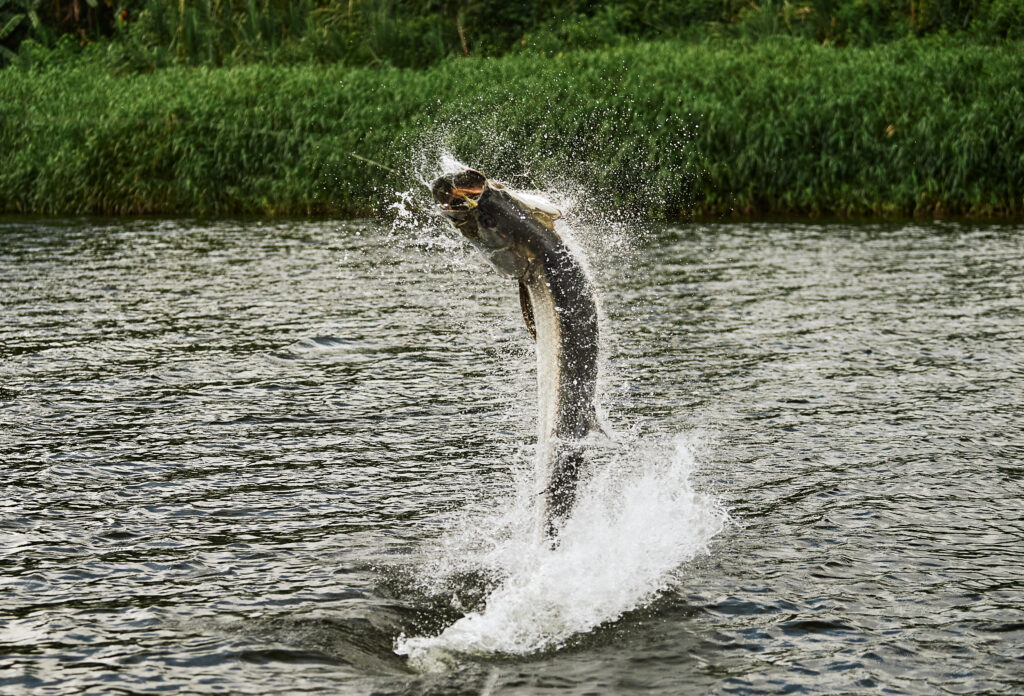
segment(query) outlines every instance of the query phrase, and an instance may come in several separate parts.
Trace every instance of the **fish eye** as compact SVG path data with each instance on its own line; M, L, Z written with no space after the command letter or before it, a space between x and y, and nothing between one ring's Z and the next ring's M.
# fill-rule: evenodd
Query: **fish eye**
M491 215L485 215L480 217L480 223L483 227L492 228L496 226L496 221Z

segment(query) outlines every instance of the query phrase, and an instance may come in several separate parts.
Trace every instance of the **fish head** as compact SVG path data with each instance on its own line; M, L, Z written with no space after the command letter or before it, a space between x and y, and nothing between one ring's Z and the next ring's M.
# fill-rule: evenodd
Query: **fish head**
M499 183L488 179L480 172L470 169L447 175L436 180L432 186L433 197L441 206L442 212L485 257L498 272L505 277L522 280L529 271L537 245L530 242L538 235L553 234L554 222L561 214L556 208L539 197L513 191Z

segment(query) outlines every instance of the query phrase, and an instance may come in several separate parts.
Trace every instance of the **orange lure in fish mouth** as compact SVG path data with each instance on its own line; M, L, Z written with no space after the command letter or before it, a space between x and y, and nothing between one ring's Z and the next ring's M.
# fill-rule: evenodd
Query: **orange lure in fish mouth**
M444 212L452 212L467 211L475 207L475 203L483 192L488 179L481 173L471 168L463 171L437 179L432 186L432 194L435 200L440 203Z

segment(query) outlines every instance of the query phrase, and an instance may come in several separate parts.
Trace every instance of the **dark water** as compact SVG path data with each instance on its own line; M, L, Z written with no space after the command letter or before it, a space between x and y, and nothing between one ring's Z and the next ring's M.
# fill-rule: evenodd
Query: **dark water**
M592 261L603 295L608 364L604 398L620 461L642 473L647 460L697 461L677 482L715 497L671 498L677 509L654 511L638 524L590 530L570 559L536 561L506 524L488 552L488 517L512 517L534 434L532 358L513 289L441 236L412 239L368 223L311 222L243 223L5 221L0 226L0 688L3 694L216 693L1011 693L1024 693L1024 235L1021 226L720 224L660 230L626 257L620 249ZM484 614L466 649L430 664L394 652L407 637L436 635L468 612ZM687 559L667 572L634 548L665 549ZM572 588L549 613L530 613L566 584ZM714 527L716 499L733 518L722 532ZM622 517L638 512L625 496Z

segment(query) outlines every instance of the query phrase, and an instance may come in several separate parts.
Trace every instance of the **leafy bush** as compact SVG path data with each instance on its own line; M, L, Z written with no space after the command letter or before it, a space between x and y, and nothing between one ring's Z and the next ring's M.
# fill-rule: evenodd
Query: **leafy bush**
M1024 39L1024 0L991 0L984 18L983 26L986 33L1004 38L1017 40Z
M394 202L394 191L407 189L424 176L420 162L437 162L445 151L505 178L525 183L578 185L608 206L673 218L692 213L929 214L1024 214L1024 54L1013 45L983 47L946 39L900 41L867 48L836 49L796 39L778 38L759 42L642 43L548 58L532 55L446 61L431 70L256 65L217 69L176 67L122 77L93 64L0 71L0 211L56 213L285 214L361 214Z
M759 40L785 34L832 45L866 46L909 36L965 33L974 41L993 42L1024 37L1024 0L671 0L581 0L510 3L505 0L233 0L55 0L0 0L0 65L6 64L25 39L50 48L62 34L81 44L108 44L111 63L120 69L145 71L173 64L217 66L259 62L276 64L327 63L424 68L451 56L498 57L511 52L538 52L545 55L615 46L630 41L723 36Z
M37 29L42 25L37 11L40 0L0 0L0 67L16 57L13 49L17 48L33 28Z

